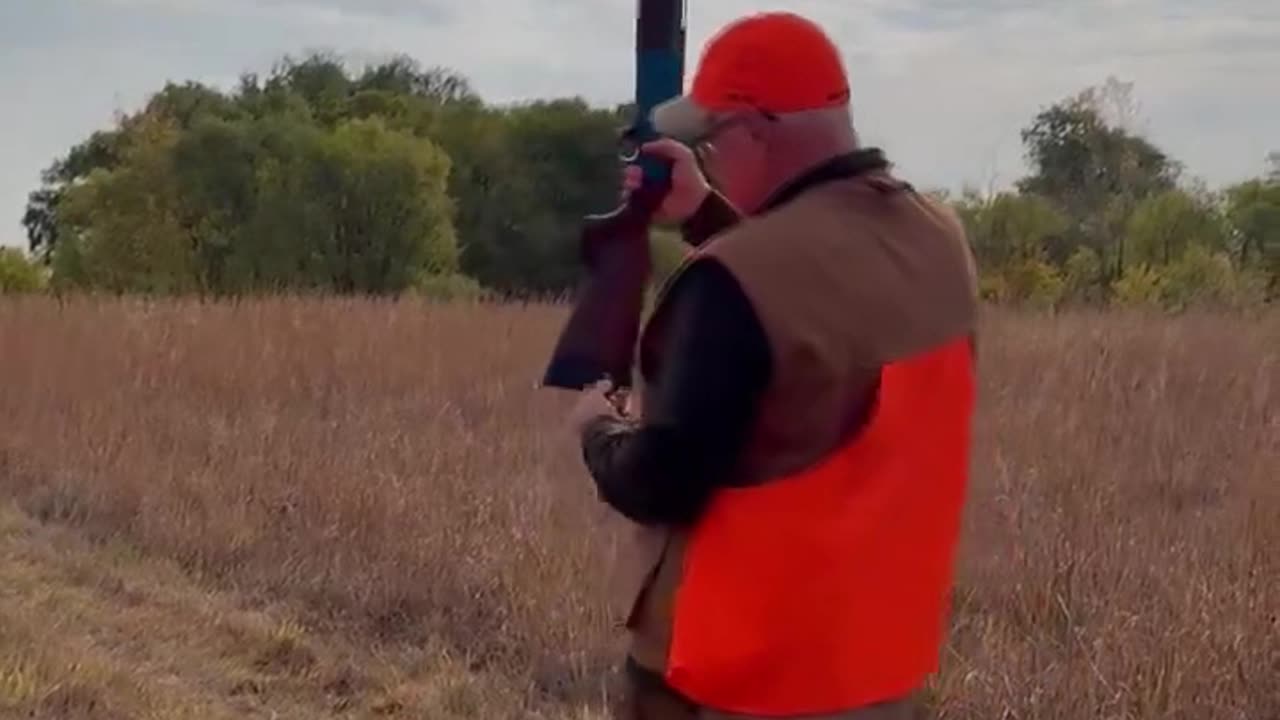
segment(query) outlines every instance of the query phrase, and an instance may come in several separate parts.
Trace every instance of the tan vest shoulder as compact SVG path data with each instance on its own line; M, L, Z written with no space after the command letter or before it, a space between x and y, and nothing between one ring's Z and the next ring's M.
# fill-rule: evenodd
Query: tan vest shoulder
M977 306L977 290L973 260L960 219L947 205L912 191L888 191L861 178L834 182L813 189L774 212L746 220L709 243L702 253L723 263L743 285L770 337L780 342L797 331L838 335L864 361L877 364L910 354L973 330Z

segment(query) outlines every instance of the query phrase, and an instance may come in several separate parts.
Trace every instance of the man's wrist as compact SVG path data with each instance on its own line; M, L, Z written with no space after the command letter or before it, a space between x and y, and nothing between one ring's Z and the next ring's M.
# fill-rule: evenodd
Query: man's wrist
M697 208L681 225L681 232L685 242L694 247L700 246L716 235L731 227L741 220L741 216L723 196L709 188Z
M581 442L585 447L597 440L611 436L629 430L631 426L628 422L613 415L601 414L586 421L581 427Z
M680 215L683 219L683 222L687 222L689 218L693 217L705 204L708 198L713 192L712 188L708 185L704 185L691 193L688 199L688 205Z

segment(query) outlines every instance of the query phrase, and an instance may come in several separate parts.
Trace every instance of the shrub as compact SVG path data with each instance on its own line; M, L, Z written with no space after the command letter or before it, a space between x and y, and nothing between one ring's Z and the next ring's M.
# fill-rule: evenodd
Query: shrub
M1112 284L1114 299L1118 304L1129 307L1158 306L1161 302L1166 280L1159 269L1145 264L1141 264L1126 269L1122 276Z
M476 301L485 299L488 295L488 291L476 280L468 276L460 274L422 274L415 282L410 290L410 294L432 300L447 301Z
M1012 299L1043 308L1056 306L1063 297L1065 286L1064 280L1055 267L1037 259L1028 259L1009 266L1004 273L1010 295Z
M41 291L46 287L46 277L44 269L29 258L20 250L12 248L0 248L0 293L29 293Z

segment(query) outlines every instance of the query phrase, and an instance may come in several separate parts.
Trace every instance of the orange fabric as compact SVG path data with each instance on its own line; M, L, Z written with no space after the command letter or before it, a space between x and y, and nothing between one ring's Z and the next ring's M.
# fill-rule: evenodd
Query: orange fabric
M948 613L953 561L968 475L970 419L975 398L971 347L967 338L884 368L876 411L857 439L815 468L764 485L721 492L689 540L681 583L676 595L674 627L667 672L668 683L696 702L727 712L769 717L837 712L911 694L936 670Z
M702 108L713 112L748 107L779 113L825 108L846 103L849 97L849 85L839 50L817 24L793 13L771 12L750 15L727 25L709 41L705 48L692 84L690 96Z

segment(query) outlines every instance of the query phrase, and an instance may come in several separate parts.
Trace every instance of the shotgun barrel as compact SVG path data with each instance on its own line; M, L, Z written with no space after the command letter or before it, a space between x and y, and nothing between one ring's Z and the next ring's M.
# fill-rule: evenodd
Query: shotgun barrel
M639 152L640 145L657 137L650 118L653 107L682 93L683 87L687 17L685 0L637 0L634 118L619 140L622 161L642 167L644 182L621 206L608 213L585 217L580 240L580 256L587 269L567 322L560 335L542 380L543 387L579 390L602 380L609 380L617 387L630 387L645 290L652 271L648 236L652 216L670 186L670 163Z
M636 148L642 143L657 138L649 116L656 106L680 94L683 88L686 33L686 0L638 0L636 32L635 122L623 141L632 148L627 158L637 158ZM645 171L646 177L658 181L666 179L667 166L654 160L639 155L638 159Z

